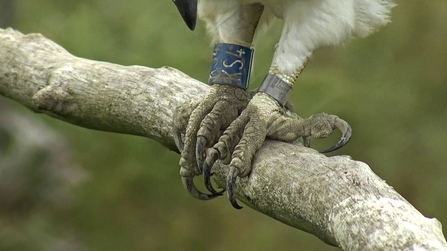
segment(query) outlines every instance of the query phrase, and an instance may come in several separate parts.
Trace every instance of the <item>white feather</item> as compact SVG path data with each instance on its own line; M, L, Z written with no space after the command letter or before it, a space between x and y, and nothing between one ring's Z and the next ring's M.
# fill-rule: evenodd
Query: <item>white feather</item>
M273 16L284 20L283 31L272 62L282 74L292 75L301 67L314 50L322 46L337 45L346 41L353 35L365 37L389 22L390 9L394 6L391 0L199 0L198 11L199 17L206 21L209 31L215 39L221 42L234 43L248 46L252 44L254 20L248 20L254 16L251 12L256 11L256 8L247 8L248 4L261 3L264 7L264 15L258 26L262 26Z

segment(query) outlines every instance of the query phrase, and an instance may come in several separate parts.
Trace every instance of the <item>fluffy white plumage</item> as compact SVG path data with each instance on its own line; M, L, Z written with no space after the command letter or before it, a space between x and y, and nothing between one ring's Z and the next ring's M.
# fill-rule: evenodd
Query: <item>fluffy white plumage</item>
M389 22L390 9L394 6L391 0L198 0L198 16L207 22L208 29L215 39L221 42L240 44L246 46L253 46L253 36L257 27L264 25L273 17L284 19L283 31L272 62L277 68L281 74L294 75L305 63L314 50L322 46L337 45L346 41L353 35L360 37L365 37ZM260 12L262 16L257 26L257 22Z

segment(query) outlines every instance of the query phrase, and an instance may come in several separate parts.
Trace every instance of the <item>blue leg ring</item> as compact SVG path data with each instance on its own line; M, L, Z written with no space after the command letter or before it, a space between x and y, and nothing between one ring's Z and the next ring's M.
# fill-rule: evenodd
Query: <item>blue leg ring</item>
M253 49L239 45L223 43L218 43L214 45L212 61L209 78L209 84L224 84L231 85L245 89L247 89L249 84L253 54Z

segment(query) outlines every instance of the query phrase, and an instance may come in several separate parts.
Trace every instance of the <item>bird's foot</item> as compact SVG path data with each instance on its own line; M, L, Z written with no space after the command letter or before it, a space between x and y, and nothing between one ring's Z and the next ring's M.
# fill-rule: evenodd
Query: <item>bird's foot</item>
M342 137L337 144L324 152L336 150L346 144L351 134L351 128L345 121L334 115L322 113L303 119L289 110L282 108L276 100L264 93L257 93L252 99L252 94L239 88L223 85L214 85L212 91L199 103L193 103L177 108L174 118L174 135L178 147L182 152L180 161L182 181L187 191L197 199L208 200L222 195L224 191L216 191L211 184L212 167L218 160L229 167L226 182L226 188L230 202L236 208L240 208L234 196L234 191L237 177L246 177L251 171L251 165L254 155L261 147L266 137L287 142L291 142L301 137L305 139L313 138L324 138L331 134L333 130L338 129L342 132ZM205 186L210 193L201 193L193 183L193 177L200 175L202 173Z
M300 137L304 138L304 144L306 147L310 147L310 139L311 137L319 139L327 137L336 129L342 133L340 140L333 146L319 153L326 153L334 151L342 147L347 144L352 134L352 130L349 124L345 121L334 115L323 113L316 114L306 119L299 118L296 114L288 112L289 116L285 116L273 122L271 128L272 133L268 134L267 137L284 141L291 141L290 139L296 139ZM284 132L289 132L285 134L281 134Z
M350 127L347 123L336 116L323 113L314 115L307 119L303 119L294 113L281 107L275 100L266 94L262 93L257 93L239 117L232 122L219 139L217 143L208 150L203 168L203 176L206 187L211 192L216 191L211 187L210 178L211 169L216 161L219 160L225 164L229 165L229 169L226 181L226 188L229 200L233 206L238 209L242 208L236 201L234 194L234 190L237 177L246 177L251 171L251 166L252 160L255 154L261 147L266 137L287 142L291 142L303 137L307 143L310 137L319 138L324 138L331 134L333 130L339 129L343 135L341 140L333 147L325 151L326 152L335 150L343 146L349 140L351 131Z
M203 169L207 149L215 144L224 130L237 118L246 107L252 97L251 93L237 87L226 85L219 85L217 84L212 86L210 93L201 101L186 104L177 108L174 114L174 138L177 146L181 152L180 164L181 168L180 172L184 186L191 195L198 199L205 200L213 199L218 196L222 195L223 191L217 191L212 188L210 181L211 171L207 169L204 174ZM206 194L199 191L193 183L193 177L203 174L206 180L205 185L212 194Z

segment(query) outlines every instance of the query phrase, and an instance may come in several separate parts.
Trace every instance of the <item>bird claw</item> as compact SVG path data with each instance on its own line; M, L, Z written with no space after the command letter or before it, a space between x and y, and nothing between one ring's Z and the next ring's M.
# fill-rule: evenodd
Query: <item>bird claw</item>
M238 204L234 196L234 188L238 174L238 169L232 166L230 168L229 174L227 175L226 184L228 198L232 206L236 209L242 209L243 207Z
M174 141L179 151L182 152L184 148L184 144L182 138L181 132L174 129L173 135L174 137Z
M207 190L213 194L217 194L222 195L225 190L219 191L219 192L215 190L211 183L211 179L210 179L213 174L211 171L212 167L217 160L219 159L219 155L218 152L213 149L210 149L210 152L206 158L205 163L204 163L202 172L205 188L206 186Z
M205 159L206 158L205 149L204 151L206 144L207 146L207 141L204 136L199 136L197 137L196 148L196 157L197 165L199 168L202 173Z
M338 142L333 146L325 150L319 152L322 153L326 153L334 151L341 148L342 147L348 143L352 134L352 129L348 123L342 119L334 115L329 115L329 116L333 117L333 121L332 125L334 129L338 129L342 134L342 135Z
M309 136L305 136L301 138L303 138L303 143L305 147L310 147L311 143L311 137Z
M184 176L180 179L182 179L182 182L185 188L191 195L197 199L202 200L210 200L222 195L223 194L206 194L199 191L196 187L193 181L193 177L186 177Z

